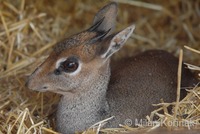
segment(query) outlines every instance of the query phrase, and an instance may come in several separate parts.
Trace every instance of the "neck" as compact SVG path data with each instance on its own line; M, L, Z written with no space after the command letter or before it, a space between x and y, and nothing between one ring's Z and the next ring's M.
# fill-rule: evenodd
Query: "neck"
M65 129L65 132L70 130L73 132L79 130L84 130L86 129L95 123L104 119L108 116L108 105L106 99L106 93L110 75L110 71L108 68L104 74L108 75L98 74L98 78L96 79L95 84L90 81L86 82L87 83L84 82L86 88L84 90L82 85L80 89L76 89L76 91L80 91L81 92L71 93L70 97L69 94L62 97L58 107L57 116L57 125L59 130Z

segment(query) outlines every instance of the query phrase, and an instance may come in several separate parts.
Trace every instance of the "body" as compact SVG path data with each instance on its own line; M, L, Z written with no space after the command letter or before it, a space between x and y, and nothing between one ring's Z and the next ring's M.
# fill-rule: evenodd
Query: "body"
M123 124L126 119L132 119L133 121L136 119L146 119L144 117L156 108L151 105L154 104L159 103L161 98L166 102L172 102L176 100L177 74L178 63L178 59L171 54L165 51L159 50L150 50L131 58L123 59L112 64L111 61L111 77L109 74L109 68L106 76L99 75L96 80L95 85L93 84L94 80L91 80L86 83L90 88L89 92L85 93L84 96L80 95L73 97L73 100L68 98L68 96L63 96L59 104L57 113L57 117L58 127L61 132L67 132L72 133L78 131L85 130L95 123L112 116L115 116L114 120L110 121L106 127L117 127L121 124ZM183 68L182 77L182 87L190 87L195 85L196 81L192 73L188 69ZM181 91L181 99L186 95L186 92L183 88ZM108 87L106 83L101 82L106 80L108 83ZM147 63L144 66L143 62Z
M152 104L156 104L162 102L159 100L163 99L164 102L172 102L176 101L177 91L177 77L178 63L178 59L171 54L165 51L161 50L149 50L138 55L134 57L123 59L115 63L111 64L112 69L110 82L108 87L107 96L109 101L110 111L112 115L116 115L116 119L112 122L112 126L116 127L119 124L123 124L126 119L131 119L133 124L135 119L143 119L153 111L157 107L153 107ZM192 73L183 65L182 71L181 96L182 100L186 95L185 87L193 87L197 81Z

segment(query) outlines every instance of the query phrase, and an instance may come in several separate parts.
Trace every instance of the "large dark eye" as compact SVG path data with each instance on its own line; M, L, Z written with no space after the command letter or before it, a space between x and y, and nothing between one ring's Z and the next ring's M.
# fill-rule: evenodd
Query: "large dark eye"
M70 58L69 58L60 64L60 67L62 71L70 73L71 72L72 72L76 71L79 65L78 62L77 58L73 57L72 57Z

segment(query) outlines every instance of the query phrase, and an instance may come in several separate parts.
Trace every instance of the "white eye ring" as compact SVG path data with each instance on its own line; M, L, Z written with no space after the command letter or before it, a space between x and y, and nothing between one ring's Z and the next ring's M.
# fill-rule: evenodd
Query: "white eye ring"
M61 63L65 61L67 58L63 58L59 59L56 63L56 69L58 69Z
M80 72L82 65L82 64L79 60L79 64L77 69L75 69L77 70L71 73L67 73L68 75L72 75L72 76L76 75ZM56 69L58 69L59 68L61 63L65 61L66 61L67 57L66 58L62 58L57 61L56 64Z

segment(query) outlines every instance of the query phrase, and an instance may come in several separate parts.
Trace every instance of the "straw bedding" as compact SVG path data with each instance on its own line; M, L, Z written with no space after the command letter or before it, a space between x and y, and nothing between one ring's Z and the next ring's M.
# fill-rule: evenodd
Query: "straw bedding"
M56 41L64 37L74 34L89 27L92 21L95 12L109 1L97 1L87 0L83 1L73 0L61 0L57 1L51 0L39 0L35 1L21 0L0 0L0 134L9 133L18 134L23 133L27 134L38 133L57 133L55 130L55 120L54 116L57 104L60 96L52 93L45 93L33 92L25 87L25 81L27 77L48 55ZM182 53L183 55L183 60L189 63L189 68L195 71L198 78L199 67L196 66L200 64L200 35L200 1L196 0L189 1L187 0L173 0L169 1L149 0L141 1L119 0L119 12L117 20L117 31L133 23L137 25L134 33L128 41L126 46L112 58L117 59L126 56L131 56L148 49L164 49L171 52L182 60ZM107 128L100 131L107 133L114 133L128 131L149 131L160 126L166 127L167 129L188 128L199 128L200 114L200 88L196 88L188 90L188 94L184 100L173 102L163 102L162 99L160 104L154 104L160 107L151 113L151 115L147 116L147 120L151 121L156 114L158 118L153 127L140 126L136 128L120 125L119 128L111 129ZM99 126L107 121L105 120L91 127L98 128L85 133L95 133L100 130ZM166 123L172 121L189 123L189 125L180 124L176 124L172 126ZM174 106L173 113L169 114L166 108L170 105ZM165 114L159 114L158 111L165 111ZM183 48L183 53L179 50Z

